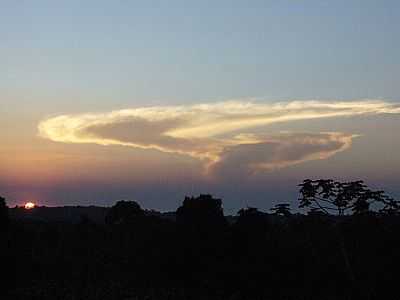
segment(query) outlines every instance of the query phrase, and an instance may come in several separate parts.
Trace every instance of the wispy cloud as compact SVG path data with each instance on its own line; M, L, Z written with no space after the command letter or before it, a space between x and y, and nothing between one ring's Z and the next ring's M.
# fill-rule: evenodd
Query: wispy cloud
M389 113L400 113L400 106L385 101L371 101L332 102L313 101L296 101L284 103L265 104L243 101L233 101L185 106L146 107L114 111L107 113L92 113L72 115L62 115L44 120L39 125L40 135L54 141L68 143L93 143L103 145L121 145L146 149L156 149L164 152L185 154L203 160L208 169L220 170L233 163L253 169L262 169L269 170L299 163L304 161L327 158L350 147L354 135L339 133L297 133L268 136L255 135L251 132L253 128L281 122L326 118Z

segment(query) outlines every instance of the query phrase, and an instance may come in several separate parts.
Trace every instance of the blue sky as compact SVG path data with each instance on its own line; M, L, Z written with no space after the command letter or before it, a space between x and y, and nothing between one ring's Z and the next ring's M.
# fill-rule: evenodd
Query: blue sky
M2 42L0 47L1 87L12 95L26 92L34 96L38 109L51 110L58 108L88 110L95 104L99 109L153 102L176 102L252 97L276 99L321 98L325 99L378 98L399 99L400 89L395 79L400 66L398 33L400 4L396 1L364 1L149 1L6 1L2 1L0 35Z
M42 157L62 152L64 156L76 151L83 155L85 145L54 144L37 137L37 126L43 119L59 115L109 111L118 109L153 106L194 105L201 103L212 103L235 99L255 99L260 103L311 99L340 101L371 99L398 103L400 92L398 81L400 69L400 41L399 37L400 5L399 1L294 1L224 1L16 1L0 0L0 110L2 131L0 135L5 144L0 160L10 163L9 153L22 153L26 157ZM24 180L23 187L14 188L2 183L13 202L23 201L15 190L43 190ZM149 152L138 152L128 159L136 161L142 155L163 165L169 158ZM392 153L396 163L389 161L386 166L397 166L397 145L386 144L384 153ZM377 120L373 119L357 129L355 133L366 134ZM281 184L294 176L296 170L281 177L268 174L267 177L282 178ZM61 187L52 187L55 197L70 186L64 183ZM19 172L30 174L28 166L20 163ZM226 182L220 189L231 195L233 191ZM242 189L261 189L255 182ZM323 129L335 131L336 127L329 122ZM386 143L394 138L385 131ZM383 121L382 127L389 128L389 121ZM365 151L352 156L365 157ZM308 126L314 129L319 126L311 122ZM86 199L93 199L91 188ZM144 187L139 194L143 196L148 189ZM343 131L355 127L350 123ZM99 146L93 146L96 151L102 151ZM64 171L61 166L55 174ZM381 162L376 158L375 166ZM90 181L90 174L84 178Z

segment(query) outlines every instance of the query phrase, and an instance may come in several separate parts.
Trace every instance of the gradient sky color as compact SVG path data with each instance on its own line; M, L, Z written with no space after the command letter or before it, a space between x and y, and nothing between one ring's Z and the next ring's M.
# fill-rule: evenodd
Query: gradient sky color
M397 107L400 103L400 39L400 2L392 0L372 1L224 1L14 1L2 0L0 5L0 194L6 196L10 206L32 200L44 205L110 205L120 199L138 200L144 207L165 210L175 209L185 195L209 192L223 198L226 211L233 212L247 204L266 209L278 201L296 202L296 184L306 177L332 177L343 180L364 179L370 186L385 189L394 196L399 197L400 143L397 135L400 125ZM204 172L204 161L195 155L182 155L182 141L156 140L155 128L173 127L180 121L180 133L172 137L182 139L181 133L204 121L186 117L199 105L205 103L211 107L200 115L210 123L221 118L214 105L219 105L229 113L226 103L260 105L245 112L253 118L262 107L311 100L325 103L378 102L393 106L392 112L366 113L339 117L304 119L236 129L221 136L206 136L207 140L193 142L195 135L184 141L185 151L217 156L225 162L216 169L220 176L208 176ZM113 124L94 132L102 138L127 139L141 145L149 141L135 132L138 125L157 147L136 148L118 145L61 142L39 134L39 123L62 116L78 117L86 114L103 115L113 111L142 109L162 111L164 115L178 106L186 112L159 125L141 116L133 123ZM242 167L261 163L248 159L256 157L275 167L250 172ZM276 166L277 162L300 160L295 163ZM326 132L342 133L340 141L334 137ZM160 151L166 142L170 151ZM264 146L247 146L256 141ZM223 115L224 125L231 116ZM298 153L309 155L307 160ZM275 146L271 148L272 136Z

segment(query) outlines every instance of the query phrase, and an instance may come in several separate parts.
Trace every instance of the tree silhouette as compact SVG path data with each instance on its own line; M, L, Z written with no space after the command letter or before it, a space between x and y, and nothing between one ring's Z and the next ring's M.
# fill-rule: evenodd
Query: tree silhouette
M381 214L386 215L398 215L400 212L400 201L397 201L392 198L388 197L386 197L386 198L382 200L383 206L379 211Z
M137 216L142 216L144 215L144 211L137 202L133 201L127 201L121 200L123 201L119 201L112 207L111 207L105 218L105 223L110 225L114 224L118 224L127 222L130 219Z
M177 222L186 226L193 227L207 227L212 226L216 227L225 225L226 221L223 212L222 203L221 199L214 198L208 194L202 194L197 197L185 197L182 205L177 209L176 214Z
M307 213L308 216L321 217L328 215L326 212L318 208L311 208Z
M0 196L0 228L3 228L7 226L9 222L8 207L7 207L5 198L4 198Z
M291 215L290 208L290 204L289 204L283 203L285 204L278 204L274 206L274 207L270 209L273 213L274 215L285 216L287 216L286 217Z
M266 217L266 214L253 207L246 207L248 208L238 210L238 218L235 224L235 228L243 235L250 237L250 235L258 236L262 235L262 232L265 232L266 228L268 225L268 221Z
M247 207L238 211L238 216L228 216L229 223L225 222L221 200L208 195L186 197L177 212L144 211L135 201L120 201L110 208L101 210L102 214L107 211L107 223L116 225L105 225L102 219L93 218L95 207L85 210L68 207L49 208L37 207L44 212L37 215L28 214L23 207L9 208L10 222L1 235L0 255L2 259L2 270L9 293L3 289L0 293L0 299L84 299L88 300L107 299L210 299L325 299L327 294L330 299L392 299L397 292L397 275L400 268L400 218L391 216L398 214L399 203L378 191L372 191L358 184L353 186L357 192L345 192L350 183L341 186L312 182L313 191L307 193L306 186L303 192L311 204L307 207L308 215L296 214L296 217L274 217L253 207ZM327 216L311 196L325 199L322 186L333 203L331 208L338 209L334 204L348 203L341 206L346 217ZM289 205L278 204L272 210L275 214L286 215ZM68 215L82 216L80 222L70 216L64 222L51 214ZM2 197L0 203L1 212L8 212ZM331 205L324 201L318 201L321 206Z
M299 199L300 203L299 208L308 208L314 212L320 211L327 214L330 212L334 212L340 216L344 215L349 211L356 215L369 213L371 204L379 204L384 207L379 211L382 213L393 214L399 211L399 203L385 194L384 191L373 191L366 186L363 181L341 182L330 179L322 179L314 180L306 179L299 185L301 197Z
M246 207L248 208L243 208L238 211L237 214L242 218L248 217L252 217L260 215L264 215L265 214L261 212L257 209L259 208L251 207Z

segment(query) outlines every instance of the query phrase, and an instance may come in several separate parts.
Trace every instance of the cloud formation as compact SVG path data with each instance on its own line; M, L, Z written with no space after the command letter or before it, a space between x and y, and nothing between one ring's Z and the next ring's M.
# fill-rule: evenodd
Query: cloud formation
M321 133L283 133L265 137L259 139L257 143L241 144L234 146L227 147L220 155L219 161L213 167L213 173L222 176L228 175L233 176L243 176L244 174L255 173L262 171L269 171L295 165L304 162L314 160L326 159L334 155L351 147L352 140L356 135L334 132L323 132Z
M261 169L268 170L287 166L310 160L324 159L350 147L354 135L341 133L287 133L271 136L253 135L251 129L280 122L326 118L389 113L400 113L400 106L382 101L320 102L322 101L297 101L282 103L265 104L241 101L229 101L212 104L204 104L185 106L146 107L114 111L107 113L92 113L72 115L62 115L44 120L39 125L39 132L41 136L57 142L72 143L93 143L101 145L121 145L145 149L156 149L163 152L185 154L205 161L206 168L220 171L230 165L241 166L237 169L249 168L253 170Z

